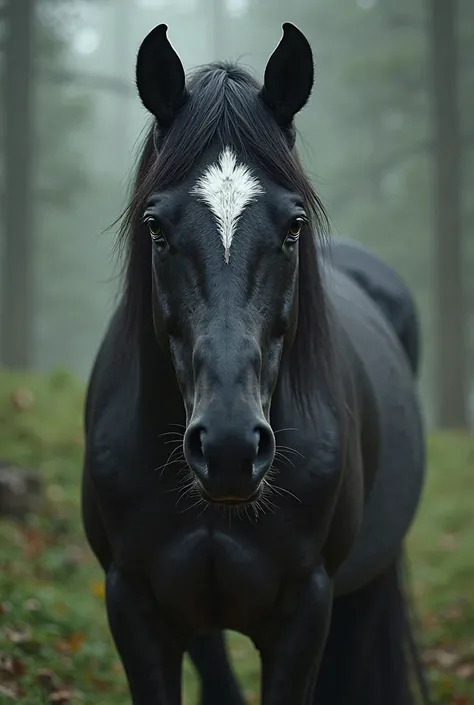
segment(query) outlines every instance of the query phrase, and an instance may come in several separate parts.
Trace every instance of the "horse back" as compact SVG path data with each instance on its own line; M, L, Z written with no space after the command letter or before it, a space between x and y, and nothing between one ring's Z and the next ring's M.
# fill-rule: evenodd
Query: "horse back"
M360 243L339 236L333 241L331 249L331 262L336 269L346 274L362 288L379 308L394 330L407 356L415 375L418 371L420 354L420 339L419 320L415 304L411 293L399 274L390 266Z

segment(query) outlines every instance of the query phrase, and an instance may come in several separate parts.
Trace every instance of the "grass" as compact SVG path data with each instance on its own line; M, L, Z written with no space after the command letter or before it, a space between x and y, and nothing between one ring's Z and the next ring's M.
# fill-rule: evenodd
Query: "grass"
M25 705L97 705L130 705L123 673L106 626L102 575L84 543L79 517L79 479L82 451L82 415L83 389L65 373L58 372L48 377L0 373L0 458L39 470L45 489L40 512L23 524L6 519L0 520L0 705L8 705L16 700ZM425 657L437 705L467 705L474 702L474 605L472 600L474 528L474 437L450 434L433 436L429 442L429 472L423 503L408 542L416 604L422 627ZM234 660L249 703L258 703L258 660L247 640L232 634L230 640ZM185 704L195 703L196 683L188 662L185 666Z

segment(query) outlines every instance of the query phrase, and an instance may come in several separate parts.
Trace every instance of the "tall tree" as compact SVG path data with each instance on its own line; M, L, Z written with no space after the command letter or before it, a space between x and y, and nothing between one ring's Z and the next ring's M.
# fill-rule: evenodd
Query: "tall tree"
M34 0L34 36L31 61L34 65L34 76L8 54L6 35L11 19L21 30L20 40L17 31L10 36L16 52L24 52L27 35L23 0L0 0L0 18L2 38L0 45L0 131L2 135L0 146L1 197L6 209L0 207L0 326L0 363L13 367L47 367L64 362L83 372L103 324L103 301L96 301L101 296L108 299L105 285L103 294L88 286L88 282L101 279L109 256L104 242L101 263L91 256L87 245L102 228L109 224L120 205L118 201L119 184L91 167L91 133L94 95L103 92L124 95L131 90L128 84L112 76L81 71L75 68L71 45L78 21L74 13L75 2L68 0ZM34 116L31 135L17 143L24 134L25 112L18 102L19 72L30 85L30 111ZM17 166L30 182L27 190L9 165ZM12 127L15 131L15 141L11 139ZM12 101L8 95L17 90Z
M35 0L7 0L2 13L5 30L3 62L3 188L3 249L1 281L2 293L2 306L0 320L0 362L6 366L23 368L28 367L32 359L34 307L33 241L34 211L33 180L34 138L33 115L35 20Z
M432 106L435 162L434 179L435 284L436 345L436 380L437 384L436 417L438 425L449 428L465 428L467 424L467 396L468 386L466 356L466 318L462 272L463 268L462 211L461 197L462 191L462 161L459 107L458 12L458 0L429 0L430 22Z

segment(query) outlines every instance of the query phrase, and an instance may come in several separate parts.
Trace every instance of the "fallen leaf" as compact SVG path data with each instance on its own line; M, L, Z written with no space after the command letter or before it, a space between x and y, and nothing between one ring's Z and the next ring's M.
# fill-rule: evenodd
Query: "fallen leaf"
M82 428L79 428L74 435L74 441L76 445L82 446L84 442L84 433Z
M55 646L56 650L61 653L66 654L76 653L81 647L85 640L85 636L81 633L75 633L65 639L58 640Z
M26 529L24 533L25 540L25 544L24 549L25 553L28 558L34 558L42 554L46 546L46 541L44 536L39 532L32 529Z
M71 700L71 692L65 689L61 689L63 690L58 690L50 694L49 698L51 702L56 703L59 705L63 705L67 703Z
M56 484L50 484L46 489L46 495L49 500L54 503L58 503L64 500L65 493L62 487Z
M91 586L91 591L94 596L100 599L104 599L105 595L105 586L104 582L94 582Z
M452 696L453 692L453 678L449 675L444 675L440 681L440 690L443 694L448 696Z
M13 643L18 644L24 644L33 642L31 630L27 627L14 629L8 628L5 631L5 635L8 640Z
M0 678L5 681L10 679L10 677L21 678L25 673L25 666L18 658L14 658L5 654L0 654Z
M85 636L81 633L74 633L68 640L72 653L76 653L82 646L85 641Z
M455 697L452 701L451 705L470 705L469 700L467 697L462 696L460 697Z
M427 584L420 580L414 581L413 588L414 593L418 599L422 598L426 592L427 588Z
M57 689L56 682L56 677L53 671L46 669L40 669L36 674L36 680L37 684L41 686L45 690L50 693Z
M86 555L83 547L71 545L67 549L67 558L70 564L74 564L78 566L85 562Z
M41 608L41 604L38 599L32 598L26 601L24 605L24 608L28 611L32 612L36 612L40 610Z
M0 694L15 700L20 696L19 687L15 683L6 684L0 685Z
M25 675L26 670L25 666L20 660L15 658L14 660L13 658L13 667L15 676L20 678Z
M70 653L70 647L68 641L64 639L61 639L56 641L54 647L57 652L62 654L66 654Z
M111 685L109 680L92 675L88 674L88 680L93 686L95 691L105 692L110 690Z
M256 691L248 689L244 691L244 694L246 701L250 703L250 705L257 705L257 704L259 700L259 695Z
M459 664L462 659L460 654L441 648L436 649L429 649L424 652L423 657L425 664L430 665L435 665L444 670L451 670L455 665Z
M474 679L474 663L465 663L461 665L456 669L456 674L459 678L467 680L470 679Z
M462 619L463 615L463 611L459 605L454 605L449 607L445 610L444 615L445 619L452 621L458 621Z
M429 612L424 614L422 618L423 627L424 625L428 629L432 629L436 628L439 624L439 620L438 615L434 612Z
M444 533L440 538L439 542L439 546L444 549L449 551L453 551L457 549L459 545L459 535L452 533Z
M18 388L12 392L11 398L11 402L13 407L21 411L25 411L31 409L34 405L35 400L33 394L30 389L24 388Z
M4 678L13 674L13 659L5 654L1 653L0 656L0 677Z

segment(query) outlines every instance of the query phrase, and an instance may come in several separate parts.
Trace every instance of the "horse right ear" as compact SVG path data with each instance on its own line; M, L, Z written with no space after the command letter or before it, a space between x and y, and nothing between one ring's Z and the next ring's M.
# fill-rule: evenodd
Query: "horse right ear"
M287 21L283 26L283 35L280 42L267 63L264 76L264 83L261 93L262 99L272 112L280 125L284 128L290 127L295 115L302 109L309 99L314 79L313 56L308 40L298 28Z
M185 84L185 73L181 60L171 45L167 37L167 24L160 24L151 31L142 42L137 56L136 69L136 83L139 95L145 108L155 116L160 126L165 127L169 126L186 100L188 95Z

